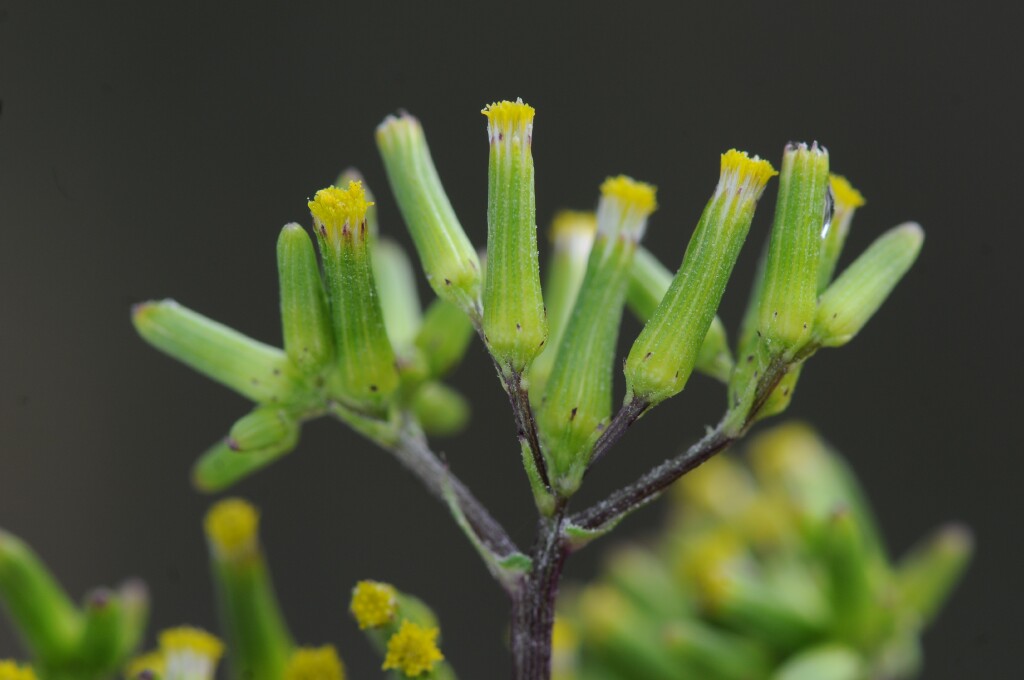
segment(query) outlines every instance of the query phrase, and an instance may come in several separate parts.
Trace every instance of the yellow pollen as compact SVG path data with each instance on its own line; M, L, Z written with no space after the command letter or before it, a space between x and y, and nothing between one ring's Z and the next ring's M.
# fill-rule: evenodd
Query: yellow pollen
M831 189L837 205L837 209L854 209L863 206L866 202L863 196L858 190L854 188L846 178L842 176L830 173L829 177Z
M602 184L600 188L602 196L620 200L624 205L625 210L631 208L648 215L657 208L656 195L656 186L634 180L624 175L606 179Z
M398 632L391 636L387 644L387 653L381 670L399 670L408 677L415 677L433 670L434 666L445 658L435 643L440 631L435 627L424 627L404 619Z
M308 202L308 206L315 221L322 225L330 232L341 231L346 225L350 225L354 228L363 222L368 208L375 203L368 202L361 181L350 181L347 190L332 186L319 190L315 195L313 200Z
M258 510L246 501L236 498L229 498L219 502L210 509L205 518L204 525L208 537L219 555L230 559L247 556L253 553L256 547L259 518Z
M583 210L559 210L551 222L551 241L557 241L564 236L572 236L576 234L588 235L592 236L597 229L597 217L594 213Z
M36 680L36 675L32 668L26 664L20 664L11 660L0 660L0 680Z
M344 667L335 649L331 644L316 648L301 648L296 650L290 658L284 672L284 680L344 680L345 676Z
M752 158L745 152L732 149L721 155L720 171L722 176L734 175L739 183L748 183L756 189L761 189L774 176L778 174L769 161L761 159L756 155Z
M354 589L350 606L350 610L361 629L380 627L393 621L397 610L397 599L394 587L385 583L365 580L358 582Z
M532 123L535 115L535 109L524 103L520 97L515 102L507 101L496 102L486 105L480 112L488 118L489 123L496 128L506 129L521 128Z
M125 675L128 680L134 680L146 670L158 676L164 675L166 666L165 658L162 652L158 651L151 651L134 658L128 663L125 669Z
M159 634L159 646L165 657L172 654L183 652L189 652L209 659L213 662L219 661L224 649L223 643L215 636L201 629L190 627L179 627L165 630Z

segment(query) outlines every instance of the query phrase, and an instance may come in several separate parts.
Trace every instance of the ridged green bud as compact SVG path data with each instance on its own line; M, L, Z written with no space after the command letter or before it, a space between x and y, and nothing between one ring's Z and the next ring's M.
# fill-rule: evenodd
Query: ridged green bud
M483 328L488 348L503 370L521 374L544 348L548 332L539 274L532 144L534 109L520 100L514 102L504 101L491 104L481 111L488 119L487 129L490 148L488 169L487 250L487 265L485 274Z
M412 400L412 411L426 434L434 436L451 436L463 430L470 418L470 406L465 397L452 388L440 382L431 381L423 384L416 392Z
M420 304L414 271L407 255L400 245L388 239L379 239L373 246L372 252L374 277L388 336L398 355L404 355L413 343L422 322L422 310Z
M315 251L307 232L300 225L292 223L283 227L277 243L277 262L279 278L281 317L285 352L294 364L305 374L315 373L331 362L334 346L328 307Z
M281 680L294 645L276 598L271 578L259 537L259 516L256 508L244 500L231 498L219 502L210 509L205 518L204 527L208 545L221 625L231 652L231 674L234 678L250 680Z
M258 403L285 402L294 396L298 388L296 369L281 350L259 342L170 300L138 304L133 309L133 322L140 335L153 346L197 371Z
M825 346L834 347L844 345L852 339L875 313L916 259L923 243L924 233L920 226L914 223L907 223L892 229L881 236L842 273L822 294L818 307L814 333L816 341Z
M83 629L77 661L82 667L92 669L111 669L122 659L123 649L122 633L124 629L125 612L116 593L106 588L100 588L86 595L83 611Z
M428 281L438 296L450 300L476 319L480 314L481 267L477 254L461 226L442 186L433 162L419 121L409 114L403 113L397 116L388 116L377 129L376 139L395 198L415 244Z
M557 493L568 496L578 488L597 439L611 417L612 373L618 332L634 253L646 227L647 218L656 208L655 187L621 176L606 181L601 188L602 195L597 212L597 231L583 283L557 353L554 367L545 387L543 397L536 410L542 448L548 465L548 474Z
M861 193L852 186L846 178L832 174L829 179L833 205L832 217L823 238L821 250L821 258L818 274L818 290L819 294L827 287L832 280L836 265L841 254L856 209L864 205L865 201Z
M931 622L965 571L973 552L973 536L968 528L959 524L944 526L919 545L914 547L898 564L895 575L898 589L901 609L918 626L924 626Z
M864 661L856 651L845 646L830 643L802 651L789 659L771 676L771 680L864 680L866 670Z
M828 182L829 159L827 150L815 144L809 147L805 144L790 144L785 148L780 175L779 191L766 264L759 313L759 329L772 356L792 356L810 339L816 309L823 226L829 217Z
M260 408L237 421L229 436L206 451L196 463L193 469L193 482L198 489L205 492L216 492L226 488L293 450L299 444L300 424L287 412L270 408Z
M769 179L776 174L768 162L732 149L721 156L721 175L714 194L705 208L692 237L681 266L667 292L634 343L625 364L628 403L634 399L653 405L679 393L685 385L695 365L752 220L756 205Z
M13 623L17 631L34 658L54 664L67 660L73 654L81 636L84 624L81 615L47 568L29 546L11 534L0 530L0 601Z
M462 359L473 336L473 326L468 316L458 307L444 299L436 299L427 309L421 326L414 342L426 359L429 377L438 378L448 374Z
M627 295L627 305L636 318L643 324L647 323L668 291L673 279L672 273L646 248L639 247L634 258ZM701 345L694 370L723 382L728 382L734 366L734 359L729 348L726 328L719 317L715 316Z
M388 337L374 279L370 243L365 218L367 204L360 184L352 182L346 190L330 187L319 191L309 204L320 248L334 332L336 364L330 387L352 408L376 416L382 415L399 383L394 352Z
M860 527L854 514L840 505L833 513L822 536L822 551L830 588L830 600L833 612L832 628L837 638L855 645L863 645L870 642L868 636L871 628L877 628L881 618L891 618L891 609L880 607L873 586L880 576L873 567L878 567L877 555L868 550Z
M554 218L550 234L552 244L551 255L543 290L548 322L548 339L541 354L533 361L529 373L530 394L540 396L551 372L557 355L558 347L569 319L586 271L588 257L593 244L596 227L596 218L593 212L561 211Z

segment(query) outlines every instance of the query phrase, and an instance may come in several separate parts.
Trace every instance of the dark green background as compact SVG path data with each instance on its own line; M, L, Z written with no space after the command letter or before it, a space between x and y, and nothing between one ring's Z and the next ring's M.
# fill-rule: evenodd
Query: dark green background
M920 262L863 334L844 350L822 352L804 373L790 415L815 423L852 460L874 500L891 548L898 552L943 520L962 519L976 530L980 548L971 573L926 641L928 678L1015 677L1022 645L1019 412L1021 299L1019 49L1021 14L984 9L981 3L707 3L689 8L633 3L506 3L489 9L470 3L0 2L0 525L30 540L75 595L129 575L145 576L155 594L154 625L215 625L199 520L210 501L188 488L191 461L248 408L244 401L144 346L128 324L130 303L167 295L269 342L278 340L274 243L281 224L308 220L305 199L347 165L359 165L378 194L383 228L407 242L374 147L372 130L384 115L402 106L421 117L447 190L472 240L484 245L487 149L482 104L519 95L536 107L537 206L542 230L557 207L591 207L602 178L621 171L659 185L661 210L652 218L646 243L674 266L717 177L718 154L734 145L777 161L788 139L819 139L869 201L856 220L844 263L888 226L914 218L928 231ZM435 605L444 624L445 651L465 678L503 677L505 601L445 512L388 458L334 423L307 426L299 452L237 488L265 511L265 535L285 610L300 642L337 642L355 678L372 676L377 663L344 611L347 590L360 577L390 580ZM524 542L534 520L506 401L478 344L454 379L475 403L475 423L463 437L441 443L454 468ZM722 411L723 389L697 378L683 395L652 413L590 480L589 497L643 470L697 437ZM735 330L774 201L771 186L720 312ZM607 540L570 563L570 579L591 574ZM622 537L656 525L660 511L651 508L624 524ZM0 623L0 656L19 653L5 620ZM630 320L624 342L639 330Z

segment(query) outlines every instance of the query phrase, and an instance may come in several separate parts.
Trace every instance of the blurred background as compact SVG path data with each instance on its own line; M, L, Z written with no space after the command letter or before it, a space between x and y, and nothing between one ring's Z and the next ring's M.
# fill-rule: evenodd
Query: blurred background
M1010 677L1020 665L1022 588L1020 444L1012 435L1021 401L1019 167L1019 10L990 9L981 3L710 3L670 10L643 3L505 3L493 11L473 3L0 2L0 525L30 541L76 597L93 586L142 575L154 593L153 625L216 625L200 521L211 500L191 490L187 474L194 459L248 409L248 403L143 345L128 322L132 302L168 296L265 341L279 342L274 245L286 221L308 222L305 200L347 166L358 165L378 197L383 231L409 244L372 141L374 126L388 113L403 107L421 118L447 191L471 239L484 246L487 149L483 103L520 96L537 109L534 144L539 228L561 207L590 208L606 175L623 172L658 185L661 208L651 220L646 244L674 268L717 179L719 153L735 146L778 162L787 140L818 140L830 148L833 168L867 196L846 246L844 264L886 228L911 218L923 224L928 236L920 261L866 330L842 351L822 351L805 371L789 415L812 423L851 460L873 500L891 550L898 553L939 523L962 519L977 532L978 558L926 643L926 678ZM263 508L264 534L284 609L301 643L336 642L354 677L372 677L379 664L345 611L348 590L361 577L388 580L434 605L443 622L446 654L465 678L504 677L506 601L446 512L388 457L334 422L307 425L298 451L235 489ZM532 537L534 516L506 400L478 344L453 378L476 408L469 431L436 445L519 540ZM584 496L593 500L696 439L723 412L724 389L697 377L682 395L651 413L589 479ZM773 209L775 182L766 194L720 312L734 334ZM654 505L569 562L570 580L593 575L605 546L656 527L662 513ZM0 619L0 657L20 654L12 629ZM626 348L640 328L629 318L621 337Z

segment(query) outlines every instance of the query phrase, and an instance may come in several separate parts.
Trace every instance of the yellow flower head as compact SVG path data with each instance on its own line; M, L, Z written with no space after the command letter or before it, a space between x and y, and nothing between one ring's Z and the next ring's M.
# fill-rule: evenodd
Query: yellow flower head
M747 153L732 149L721 155L719 190L729 192L733 194L743 194L752 195L754 200L759 199L768 181L778 173L768 161L760 159L757 155L750 157Z
M210 509L205 518L204 525L207 536L217 556L226 559L238 559L254 554L257 549L259 517L258 510L248 502L237 498L229 498L219 502Z
M163 676L164 680L212 680L216 666L224 650L223 644L218 638L207 632L197 628L187 627L179 627L163 631L159 636L159 647L165 660L165 670Z
M314 219L314 223L320 235L334 240L351 233L365 233L367 208L375 204L367 201L361 181L350 181L347 190L336 187L329 187L319 190L315 195L313 200L308 202L308 206Z
M445 658L435 643L440 631L435 627L424 627L404 619L398 632L391 636L387 644L387 651L382 670L399 670L408 677L415 677L433 670L434 666Z
M147 671L159 677L164 675L166 668L166 663L163 653L159 651L150 651L134 658L128 663L125 669L125 677L129 680L134 680Z
M284 673L284 680L344 680L345 676L344 667L335 649L331 644L316 648L301 648L296 650L289 660Z
M656 188L652 185L634 180L624 175L606 179L600 187L601 195L597 212L597 232L610 237L625 236L638 242L643 235L649 215L657 209Z
M866 202L863 196L858 190L854 188L846 178L842 176L834 174L829 174L830 185L836 205L836 210L851 210L863 206Z
M361 629L376 628L387 624L394 620L397 609L397 596L395 588L389 584L365 580L358 582L354 589L350 605L350 610Z
M0 660L0 680L36 680L36 675L32 668L26 664L21 664L12 660Z
M481 113L488 118L488 135L491 143L504 142L509 144L525 142L528 146L532 141L532 133L535 110L519 98L515 102L507 101L495 102L485 106Z

